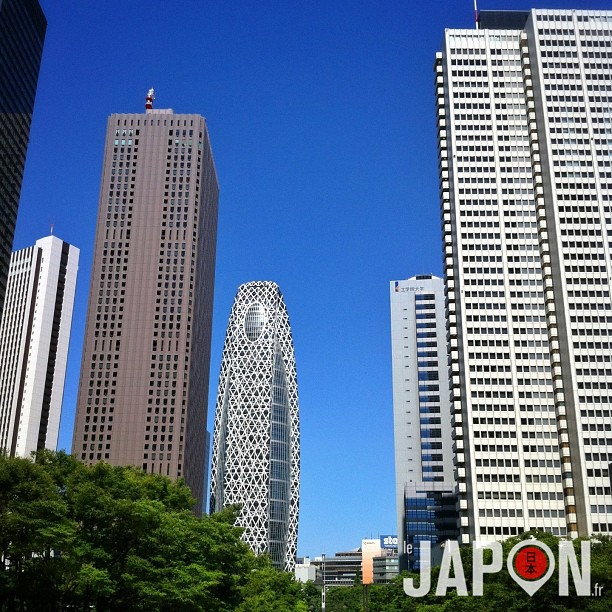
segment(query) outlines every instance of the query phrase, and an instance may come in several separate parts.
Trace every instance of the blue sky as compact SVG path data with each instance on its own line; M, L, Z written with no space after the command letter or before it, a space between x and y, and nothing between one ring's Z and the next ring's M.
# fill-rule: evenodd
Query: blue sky
M273 279L281 286L291 319L297 360L302 436L301 512L298 551L300 555L330 554L359 546L362 538L395 532L393 446L388 281L423 273L441 274L441 260L433 65L445 28L473 28L472 0L413 1L409 0L314 0L310 2L225 0L125 1L39 0L49 21L14 247L28 247L54 227L56 235L82 249L59 447L70 449L87 301L106 121L114 112L144 112L144 97L150 86L156 89L156 107L206 116L221 189L208 427L211 431L224 332L235 292L242 282ZM572 8L610 9L610 1L481 1L479 9Z

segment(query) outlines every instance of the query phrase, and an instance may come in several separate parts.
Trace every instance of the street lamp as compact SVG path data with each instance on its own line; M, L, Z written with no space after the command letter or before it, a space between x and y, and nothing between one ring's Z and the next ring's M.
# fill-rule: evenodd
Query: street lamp
M322 555L323 583L322 592L322 599L321 608L322 612L325 612L326 608L326 593L325 570L325 566L326 556L324 552Z

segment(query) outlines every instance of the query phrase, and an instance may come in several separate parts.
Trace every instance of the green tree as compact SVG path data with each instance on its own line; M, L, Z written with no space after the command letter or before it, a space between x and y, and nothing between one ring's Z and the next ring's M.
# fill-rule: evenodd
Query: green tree
M368 586L368 608L369 612L411 612L417 609L417 602L419 601L407 596L403 588L403 579L406 573L387 584L373 585Z
M322 598L322 592L321 594L322 587L316 586L311 580L302 585L302 599L306 605L306 610L309 612L321 612Z
M353 586L333 587L326 588L326 612L360 612L363 608L363 592L362 585L358 584L351 585Z
M230 508L209 517L197 518L191 512L193 500L185 483L145 473L138 469L98 464L89 468L64 453L42 452L35 461L0 457L0 611L115 610L238 612L320 612L320 589L311 583L298 584L292 576L275 570L267 558L256 558L240 538L241 530L233 526L238 509ZM484 597L458 596L453 588L442 597L435 594L440 568L432 568L430 593L416 600L403 593L403 575L388 585L369 585L367 593L367 612L452 611L489 611L525 612L582 610L601 612L612 610L612 540L608 537L593 538L591 549L591 585L604 585L600 597L577 597L571 584L569 597L558 596L558 572L531 598L514 582L506 570L484 576ZM359 612L364 609L364 590L362 584L327 589L326 612ZM557 558L558 538L548 533L532 532L503 541L504 565L512 546L532 536L549 545ZM472 551L468 546L460 551L468 589L472 593ZM580 541L573 542L579 559ZM490 561L491 551L485 551L485 564Z
M243 599L241 604L236 608L237 612L308 612L308 607L304 597L304 587L294 579L293 575L276 570L271 564L267 557L259 557L256 564L251 570L243 590Z
M76 536L76 525L68 517L68 507L52 476L43 467L28 460L0 457L0 554L4 564L0 572L0 609L20 609L23 601L28 601L33 609L47 609L50 602L57 600L59 584L63 581L65 574L76 570L75 564L65 557L56 555L58 548L64 550L73 547Z
M102 463L87 467L63 453L54 454L46 452L39 455L36 463L22 459L0 458L0 548L4 561L0 576L0 609L46 610L75 609L116 610L209 610L213 612L234 610L243 599L243 589L256 563L254 556L240 539L241 530L233 526L235 508L210 517L196 518L191 511L193 500L186 484L126 467L115 467Z

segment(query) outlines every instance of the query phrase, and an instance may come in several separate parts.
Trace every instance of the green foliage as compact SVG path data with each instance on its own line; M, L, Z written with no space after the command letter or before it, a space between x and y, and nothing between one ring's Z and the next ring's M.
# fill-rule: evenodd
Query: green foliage
M302 585L302 599L306 605L306 610L309 612L321 612L322 596L321 591L321 587L316 586L311 580Z
M275 570L267 558L255 558L240 538L241 530L233 526L239 509L233 507L211 516L198 518L191 513L193 501L186 484L126 467L115 467L102 463L87 467L64 453L43 452L34 461L0 457L0 553L3 563L0 572L0 611L96 610L100 611L313 612L321 611L321 591L315 584L298 584L292 576ZM593 541L591 551L591 585L604 585L600 597L577 597L571 583L569 597L558 596L558 572L531 598L512 579L506 570L484 576L484 597L461 597L451 588L444 597L435 594L439 568L432 569L430 593L421 598L411 598L403 591L403 576L389 584L330 588L326 591L326 612L446 612L503 610L507 612L524 612L585 610L593 612L612 611L612 539L602 536ZM549 533L533 532L503 541L504 560L514 545L532 536L547 544L556 555L559 539ZM468 589L472 593L472 550L464 547L460 552ZM580 541L572 542L579 557ZM485 552L485 564L490 562L490 552Z
M355 584L349 587L331 587L326 589L326 612L355 612L363 610L363 587L359 584Z
M0 458L0 553L5 561L0 576L0 610L184 610L220 612L237 609L248 594L254 569L263 570L273 584L274 571L255 558L240 538L241 530L233 526L237 509L231 508L211 517L197 518L191 512L193 501L186 484L126 467L115 467L102 463L87 467L64 453L45 452L38 455L36 462L23 459ZM286 610L307 610L293 605Z
M308 608L303 599L303 587L295 581L292 575L275 570L266 557L260 557L257 561L256 567L252 569L243 590L244 599L236 609L239 612L308 612Z

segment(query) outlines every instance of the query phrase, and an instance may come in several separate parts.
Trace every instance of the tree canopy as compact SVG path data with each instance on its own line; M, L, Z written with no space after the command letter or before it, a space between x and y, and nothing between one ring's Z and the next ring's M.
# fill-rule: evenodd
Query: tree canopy
M99 611L314 612L321 611L321 591L313 583L299 584L291 575L275 570L266 557L256 558L241 539L241 529L235 527L236 507L200 519L192 514L193 500L186 484L134 468L111 466L102 462L88 467L64 453L42 452L34 460L0 457L0 611L94 610ZM434 594L440 568L432 569L430 593L421 598L406 596L401 576L388 585L327 588L325 612L379 612L497 610L520 612L587 610L594 612L612 610L612 540L601 536L591 544L591 584L604 587L592 597L577 597L571 583L569 597L559 597L557 570L533 597L526 595L505 570L484 576L484 596L460 596L451 588L443 598ZM520 541L532 536L547 544L556 554L559 539L549 533L531 532L502 542L504 557ZM462 548L460 554L469 593L471 593L472 549ZM573 542L579 554L580 541Z
M0 457L0 553L4 562L0 575L0 610L190 610L218 612L233 610L306 610L301 603L301 587L289 576L276 572L266 559L256 559L240 538L241 530L233 525L237 510L231 508L215 515L198 518L191 513L193 500L186 484L128 467L116 467L102 463L89 467L62 453L43 452L35 460ZM284 607L245 607L245 601L261 599L261 593L286 590L282 600Z

